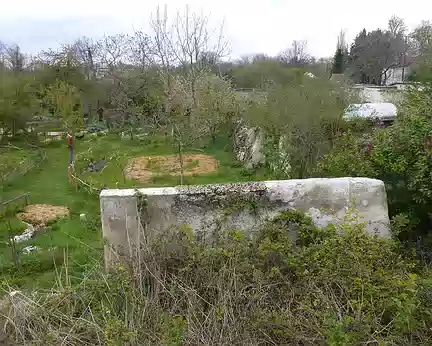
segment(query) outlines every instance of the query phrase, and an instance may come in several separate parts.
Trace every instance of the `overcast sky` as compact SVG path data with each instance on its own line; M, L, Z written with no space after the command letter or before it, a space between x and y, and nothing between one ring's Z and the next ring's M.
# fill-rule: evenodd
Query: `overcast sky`
M148 19L158 5L167 5L170 14L189 3L193 9L211 15L213 27L224 21L225 34L230 41L231 55L237 57L245 54L260 53L274 55L288 47L294 39L307 40L310 54L319 57L333 56L338 34L343 28L350 42L362 28L369 30L386 27L388 20L393 14L405 19L407 25L411 30L423 20L432 20L432 0L363 0L359 1L335 0L248 0L205 0L197 1L167 0L162 2L151 0L74 0L70 1L42 0L24 0L14 1L0 0L0 40L9 43L18 43L22 50L34 54L42 49L55 48L62 43L71 43L76 37L85 36L97 38L105 34L130 33L135 29L148 30Z

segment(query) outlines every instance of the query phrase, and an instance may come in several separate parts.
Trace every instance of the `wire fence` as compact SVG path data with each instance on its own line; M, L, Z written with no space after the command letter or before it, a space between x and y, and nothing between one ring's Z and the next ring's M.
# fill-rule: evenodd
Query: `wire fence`
M5 210L7 209L9 205L20 200L23 200L25 203L25 205L29 205L30 201L30 192L26 192L26 193L13 198L3 202L0 202L0 214Z
M47 157L46 152L41 148L37 146L27 143L27 146L34 152L36 152L36 158L32 160L26 165L18 165L8 172L0 173L2 175L1 180L2 184L10 184L15 180L25 175L30 172L30 171L39 167L46 161ZM9 145L1 146L0 148L14 150L25 150L28 148L22 148L15 146Z

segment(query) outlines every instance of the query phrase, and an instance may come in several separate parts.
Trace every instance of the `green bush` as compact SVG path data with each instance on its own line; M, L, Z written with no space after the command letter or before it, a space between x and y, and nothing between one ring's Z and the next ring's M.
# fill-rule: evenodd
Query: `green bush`
M385 181L390 216L404 215L410 220L404 230L397 231L401 239L414 239L419 235L426 235L431 228L430 212L432 205L432 124L428 117L417 114L407 114L410 109L409 106L392 126L386 129L377 130L363 136L355 135L350 131L336 141L333 151L324 157L320 162L314 174L323 177L339 177L348 176L376 178Z
M340 136L335 142L333 149L330 153L324 156L315 169L313 175L320 177L374 177L378 175L374 164L371 158L370 145L374 140L367 137L360 138L350 131L348 131Z
M276 171L275 178L279 179L288 177L296 179L309 178L319 158L331 151L333 144L333 140L340 128L341 118L345 108L349 103L350 96L339 85L327 80L304 77L282 85L276 84L266 89L266 101L250 105L245 115L245 121L248 126L262 128L265 137L264 148L267 164ZM286 169L289 165L291 169Z
M427 214L430 207L432 192L431 180L432 128L432 84L426 80L422 80L422 84L414 84L408 88L400 108L398 117L393 126L386 129L370 131L370 123L364 122L341 122L340 126L349 132L336 141L334 150L325 157L320 163L316 173L326 176L336 176L347 175L372 177L382 179L386 184L389 200L390 212L393 216L403 212L410 218L412 225L421 225L426 232L429 227L429 218ZM365 152L365 141L369 146Z
M6 326L9 335L18 343L32 342L49 344L66 343L70 345L133 345L156 344L166 345L227 344L295 344L310 345L323 344L340 345L377 343L389 345L430 344L432 340L430 329L432 301L430 291L430 280L422 279L417 265L408 258L403 258L394 242L366 235L361 226L333 226L323 230L316 229L310 219L297 212L284 212L266 225L260 233L253 236L237 231L221 233L210 240L198 237L187 227L162 233L141 247L140 257L108 274L96 268L76 287L69 287L54 294L35 296L21 300L27 304L26 314L21 314Z

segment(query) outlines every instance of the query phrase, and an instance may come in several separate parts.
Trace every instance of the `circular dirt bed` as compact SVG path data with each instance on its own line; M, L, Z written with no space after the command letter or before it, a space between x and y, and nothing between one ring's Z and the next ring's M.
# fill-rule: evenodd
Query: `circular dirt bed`
M131 161L126 169L126 178L137 181L143 183L148 183L155 176L167 175L180 176L180 164L178 156L152 156L150 157L142 157L136 158ZM218 161L213 157L199 154L197 155L184 155L183 159L184 163L184 176L203 175L215 172L218 168Z
M36 204L34 205L30 205L25 208L23 213L19 213L17 216L19 219L32 225L36 227L44 226L49 224L57 220L57 219L69 216L69 212L68 208L61 206L57 206L42 204Z

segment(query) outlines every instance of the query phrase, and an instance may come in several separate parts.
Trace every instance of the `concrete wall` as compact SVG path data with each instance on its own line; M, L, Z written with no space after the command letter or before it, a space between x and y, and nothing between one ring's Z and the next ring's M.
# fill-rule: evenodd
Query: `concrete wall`
M109 243L105 250L105 258L107 266L121 256L132 256L131 249L145 237L149 237L170 227L188 225L197 233L209 237L215 232L226 229L244 230L250 232L258 231L266 221L287 210L300 210L309 214L317 226L324 227L330 223L343 220L349 208L355 205L358 213L367 224L366 228L369 233L389 238L389 222L385 189L382 181L362 178L340 178L338 179L314 179L258 182L254 183L196 186L190 187L152 188L136 190L103 190L100 196L103 235Z

